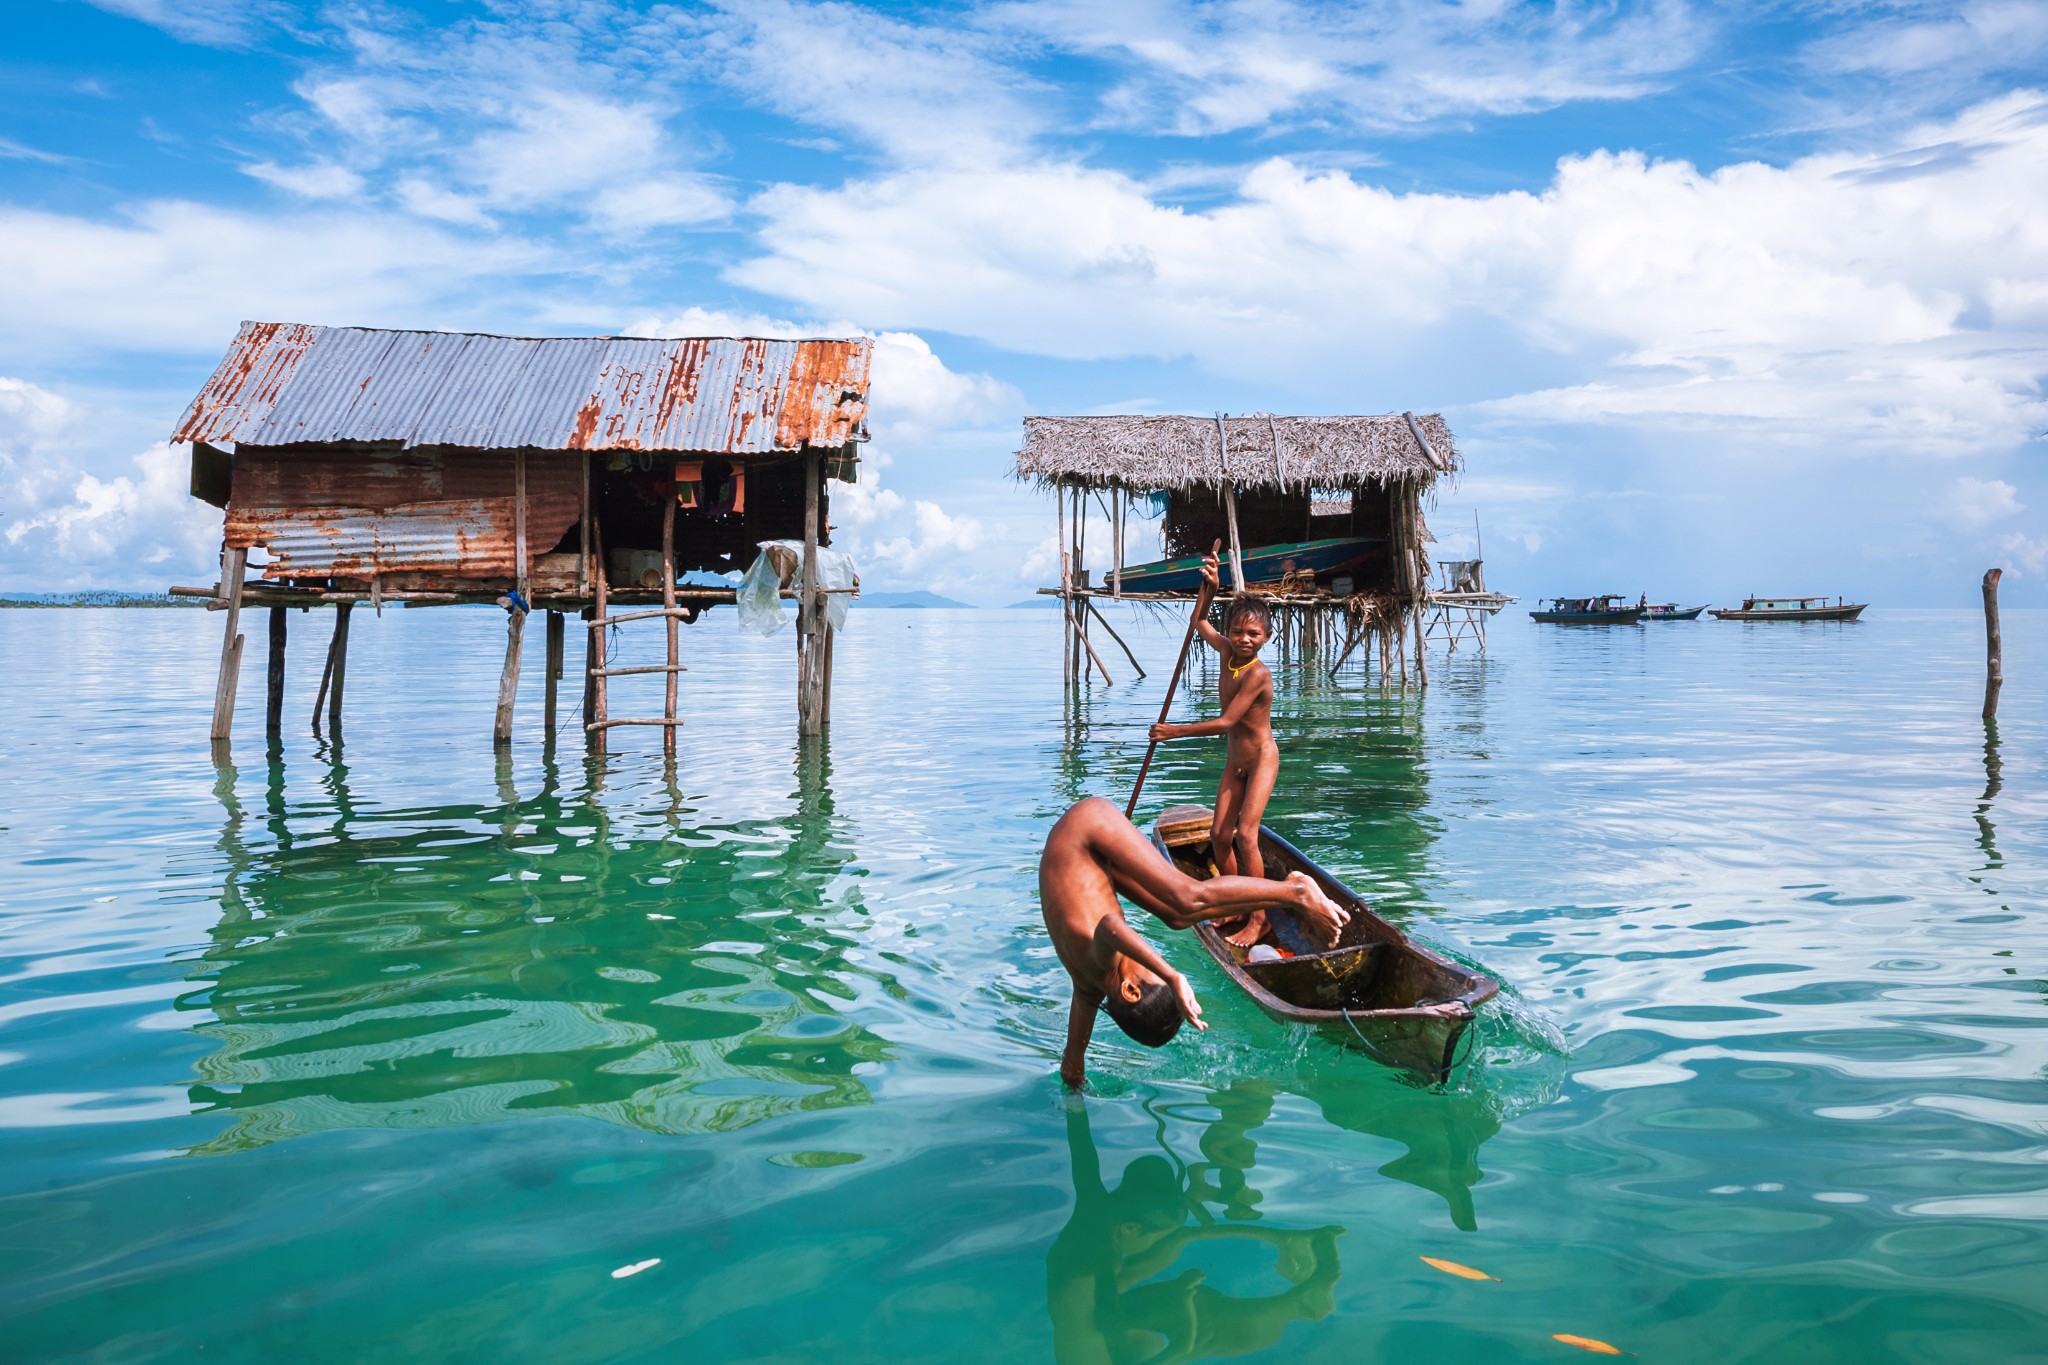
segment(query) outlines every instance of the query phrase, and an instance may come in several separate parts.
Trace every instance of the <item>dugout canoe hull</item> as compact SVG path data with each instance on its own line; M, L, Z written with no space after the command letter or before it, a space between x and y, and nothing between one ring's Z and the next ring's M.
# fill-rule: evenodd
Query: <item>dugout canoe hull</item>
M1319 951L1285 910L1270 911L1271 937L1297 955L1278 963L1251 963L1209 922L1196 925L1195 936L1223 972L1272 1019L1311 1028L1429 1082L1443 1081L1458 1062L1478 1005L1498 994L1498 982L1421 946L1371 910L1363 898L1284 839L1262 825L1259 838L1268 876L1277 880L1297 870L1306 873L1351 916L1335 949ZM1208 816L1204 807L1178 807L1163 813L1151 837L1156 848L1182 871L1202 881L1213 875L1208 841L1168 845L1160 829Z

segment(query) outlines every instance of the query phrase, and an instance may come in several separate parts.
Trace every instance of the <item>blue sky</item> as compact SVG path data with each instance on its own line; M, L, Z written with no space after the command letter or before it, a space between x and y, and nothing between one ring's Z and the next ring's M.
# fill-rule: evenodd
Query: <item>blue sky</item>
M2007 565L2009 600L2048 605L2048 218L2048 5L2025 2L1712 4L1300 3L645 4L581 0L324 5L282 0L24 0L0 59L0 587L15 590L206 581L219 515L185 499L183 455L161 441L243 318L557 334L872 331L879 342L869 475L834 513L870 584L1009 602L1050 572L1051 509L1007 476L1025 412L1445 412L1469 463L1431 515L1444 554L1467 552L1477 511L1494 584L1525 595L1608 590L1722 602L1746 592L1843 592L1901 606L1967 603L1983 567Z

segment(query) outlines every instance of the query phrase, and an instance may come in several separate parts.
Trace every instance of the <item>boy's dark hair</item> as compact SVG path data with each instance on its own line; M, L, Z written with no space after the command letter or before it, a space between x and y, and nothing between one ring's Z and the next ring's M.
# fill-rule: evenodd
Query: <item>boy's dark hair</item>
M1176 1035L1185 1019L1172 989L1164 983L1154 982L1142 988L1140 998L1133 1003L1115 991L1105 998L1103 1009L1131 1039L1149 1047L1162 1047Z
M1263 597L1257 594L1245 593L1233 598L1225 612L1224 629L1228 631L1241 621L1247 618L1262 626L1270 633L1272 628L1271 608Z

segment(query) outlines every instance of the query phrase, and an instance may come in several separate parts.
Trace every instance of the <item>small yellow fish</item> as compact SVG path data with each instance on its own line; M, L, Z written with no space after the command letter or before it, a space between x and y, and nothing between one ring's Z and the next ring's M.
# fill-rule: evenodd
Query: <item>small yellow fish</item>
M1553 1339L1565 1344L1593 1353L1607 1355L1633 1355L1606 1342L1573 1334L1559 1333L1553 1335Z
M1451 1261L1422 1255L1419 1259L1433 1268L1451 1275L1470 1280L1500 1282L1498 1278L1476 1269Z

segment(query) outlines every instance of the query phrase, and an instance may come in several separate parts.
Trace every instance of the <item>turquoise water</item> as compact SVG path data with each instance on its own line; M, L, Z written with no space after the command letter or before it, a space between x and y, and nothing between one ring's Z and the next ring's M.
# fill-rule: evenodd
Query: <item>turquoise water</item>
M217 769L204 742L219 618L200 612L0 612L8 705L0 757L8 877L0 894L0 1340L9 1359L347 1358L820 1360L1180 1360L1227 1354L1352 1362L1585 1359L1551 1334L1592 1336L1651 1360L1994 1361L2041 1357L2048 1334L2048 744L2048 612L2009 612L2003 722L1980 723L1981 622L1969 613L1876 612L1859 625L1545 629L1503 616L1489 656L1436 657L1423 700L1280 668L1283 775L1270 823L1422 936L1507 983L1456 1083L1432 1092L1258 1015L1181 935L1165 951L1194 978L1213 1028L1157 1053L1098 1043L1086 1100L1065 1100L1053 1075L1067 997L1033 902L1036 849L1053 817L1082 794L1124 795L1179 627L1136 622L1154 677L1064 700L1050 612L860 612L839 645L830 743L796 746L790 641L742 641L727 615L685 633L687 729L671 776L650 732L631 732L601 768L540 736L537 630L518 742L503 762L488 741L503 625L492 611L438 610L356 621L343 745L306 730L325 620L294 615L289 734L269 756L261 738L262 618L252 621L234 763ZM1207 797L1216 750L1182 743L1156 768L1145 806ZM1423 1255L1480 1268L1497 1282L1441 1274Z

